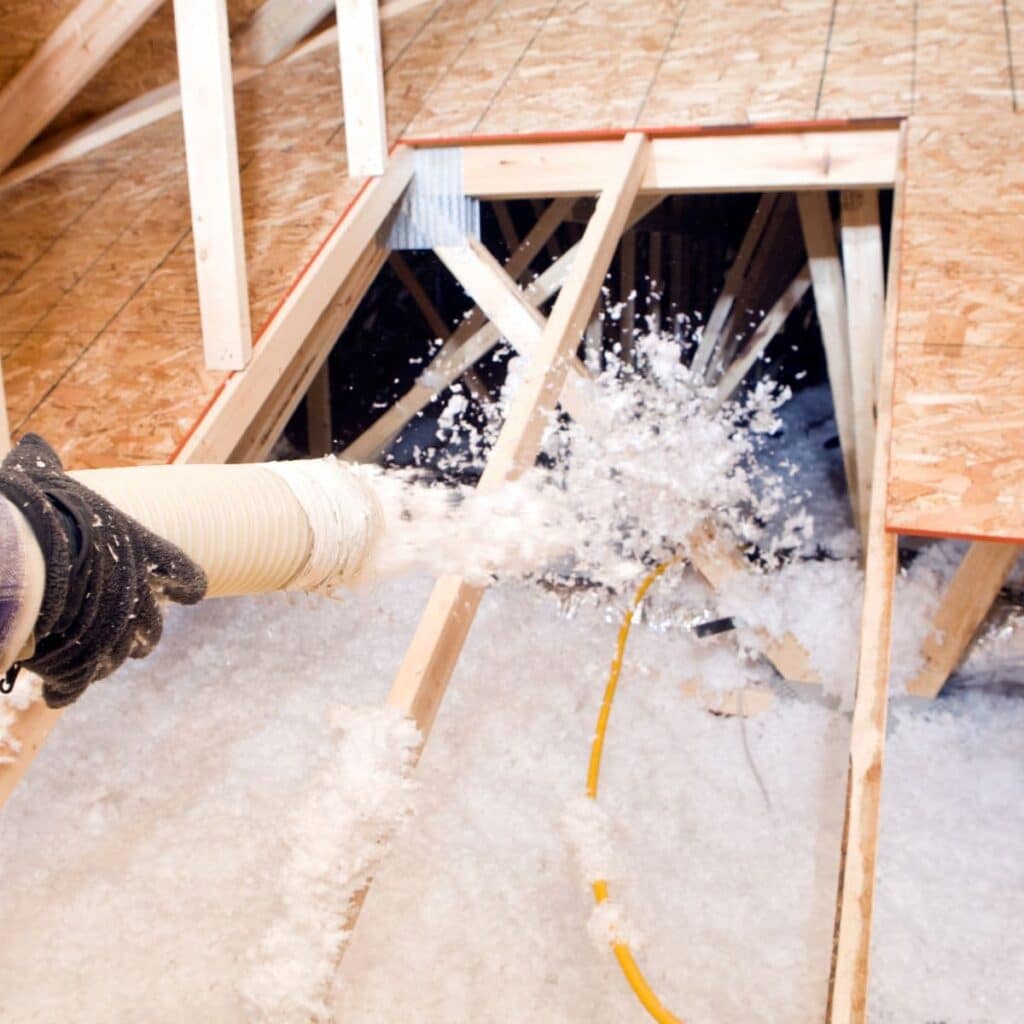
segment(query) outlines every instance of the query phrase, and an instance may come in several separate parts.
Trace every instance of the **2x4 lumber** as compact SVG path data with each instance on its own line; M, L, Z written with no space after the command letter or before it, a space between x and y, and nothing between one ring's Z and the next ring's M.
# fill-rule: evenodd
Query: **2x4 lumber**
M448 327L405 259L399 252L392 252L388 258L390 266L414 302L434 336L438 339L447 337L450 332Z
M898 566L897 537L885 528L885 479L890 441L898 303L898 291L905 193L902 183L906 129L901 131L900 180L896 184L891 236L891 248L876 442L873 470L880 485L874 489L866 542L865 588L850 748L833 949L826 1009L826 1024L862 1024L866 1021L871 933L886 727L894 584Z
M493 205L495 216L507 251L510 255L518 249L519 242L518 235L507 204L503 202L498 202ZM543 209L538 215L538 219L543 213Z
M607 180L581 242L572 270L546 323L543 334L515 396L478 486L487 492L530 467L539 452L543 432L563 386L572 355L597 300L599 291L641 182L649 153L649 142L643 134L631 133L625 138L607 172ZM389 695L388 702L413 718L426 740L484 590L450 574L439 579Z
M685 239L677 230L669 236L669 309L672 320L674 337L681 339L683 327L683 317L688 316L683 288L684 276L684 247Z
M334 0L267 0L255 11L246 25L236 36L232 44L233 59L238 63L263 67L277 60L307 35L334 10Z
M701 334L701 339L691 363L691 372L701 376L706 375L712 358L719 348L722 332L731 317L733 308L749 269L752 258L769 222L776 210L778 199L776 194L766 194L760 199L735 257L726 275L723 285Z
M249 306L226 0L173 0L192 227L205 360L208 369L237 370L247 366L253 348Z
M385 107L384 79L377 0L336 0L336 11L344 109L344 119L348 172L353 177L381 175L386 167L388 146Z
M925 665L907 686L909 694L930 698L937 696L960 661L1023 550L1020 546L1006 543L974 542L970 547L948 586L933 619L931 631L921 647Z
M467 238L463 246L437 247L434 251L482 311L521 356L532 359L541 341L547 321L534 304L530 303L516 284L487 249L475 239ZM568 385L560 396L561 404L572 417L583 424L587 422L586 390L590 383L590 375L577 357L573 355L568 373Z
M662 263L663 253L663 237L661 232L653 231L648 234L648 286L647 315L648 330L654 333L660 332L662 319L662 295L664 287Z
M890 188L895 180L898 131L894 128L724 134L654 138L651 143L651 157L641 187L641 194L662 193L754 191L787 191L805 189ZM496 199L594 195L602 186L602 171L620 143L612 140L547 143L506 143L468 146L463 149L463 179L465 193L479 198Z
M797 274L758 325L742 350L723 375L716 388L716 407L730 399L744 378L777 334L781 331L790 315L801 301L811 285L810 269L805 265Z
M308 450L311 456L317 457L330 454L333 446L333 438L331 408L331 394L329 364L326 360L315 373L306 395L306 413Z
M845 280L837 248L833 221L827 193L803 191L797 195L798 210L811 274L814 297L821 334L848 490L856 519L858 506L854 422Z
M862 538L866 536L867 522L871 510L872 464L875 440L875 411L880 353L885 322L883 264L884 260L877 191L871 190L849 190L841 194L841 233L846 286L852 403L858 505L857 518Z
M0 92L0 171L4 170L142 25L160 5L161 0L122 0L118 4L104 0L81 0L29 60Z
M636 232L628 231L623 235L619 249L619 298L620 306L619 329L619 357L625 365L632 365L634 360L636 307Z
M688 548L692 565L717 592L739 578L752 576L752 571L734 539L709 520L689 537ZM820 678L811 664L808 652L791 633L787 633L779 639L762 630L755 630L754 634L761 652L786 681L805 683L821 683Z
M407 147L397 147L384 175L368 184L336 229L332 232L261 335L246 373L234 373L181 451L184 462L225 462L240 439L243 431L273 391L281 377L341 285L375 245L375 236L401 197L413 174L413 155Z

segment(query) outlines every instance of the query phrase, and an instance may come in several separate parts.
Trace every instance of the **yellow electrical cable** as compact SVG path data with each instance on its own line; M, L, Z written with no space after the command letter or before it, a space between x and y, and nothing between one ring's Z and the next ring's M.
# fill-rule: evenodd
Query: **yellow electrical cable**
M605 690L592 743L587 778L587 795L591 800L597 797L599 775L605 736L612 706L623 663L627 642L635 614L652 585L677 559L672 559L659 565L645 576L637 590L619 628L616 648ZM664 1007L646 980L626 942L614 941L612 948L624 976L640 1002L654 1020L662 1024L683 1024L683 1022ZM608 899L608 886L606 880L598 880L591 883L596 903L600 905Z

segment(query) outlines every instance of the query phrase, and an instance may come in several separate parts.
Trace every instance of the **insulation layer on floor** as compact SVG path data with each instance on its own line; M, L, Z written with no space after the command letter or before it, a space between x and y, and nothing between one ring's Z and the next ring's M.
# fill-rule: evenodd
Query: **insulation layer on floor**
M1024 50L1024 4L965 0L774 0L768 3L659 0L645 6L618 0L429 0L382 24L389 126L393 139L871 118L910 118L889 519L892 529L1022 538L1024 515L1019 420L1024 381L1016 355L1022 347L1024 194L1018 159L1022 78L1013 68L1013 52ZM0 345L14 434L35 429L53 440L67 461L78 466L164 461L171 456L207 408L225 375L204 370L200 343L180 120L174 116L99 151L2 193L5 215L0 224ZM236 97L252 320L258 332L361 184L346 177L336 48L327 46L240 84ZM166 67L166 11L119 60L150 53L151 68L137 86L155 85L152 68ZM113 70L79 102L97 108L122 97L123 84ZM30 51L32 39L13 33L4 74ZM246 2L231 7L236 25L250 11ZM62 5L50 2L42 13L54 22Z

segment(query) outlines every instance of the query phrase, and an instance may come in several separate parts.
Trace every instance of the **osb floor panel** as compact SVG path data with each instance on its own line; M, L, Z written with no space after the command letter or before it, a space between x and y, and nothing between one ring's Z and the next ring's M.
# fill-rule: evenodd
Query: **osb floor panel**
M898 529L931 529L971 495L957 532L997 534L1020 510L1019 471L1003 466L1024 386L1012 356L1023 344L1020 281L1024 227L1018 153L1021 73L1015 83L1010 50L1024 55L1024 0L769 0L725 3L705 0L434 0L383 26L389 127L394 138L905 116L911 120L890 521ZM35 429L54 440L71 465L162 462L172 454L224 377L202 368L180 123L173 118L0 196L0 345L14 433ZM345 175L336 53L329 48L251 80L236 93L252 321L258 330L358 189ZM1006 409L999 427L968 436L963 422L973 403L989 412Z

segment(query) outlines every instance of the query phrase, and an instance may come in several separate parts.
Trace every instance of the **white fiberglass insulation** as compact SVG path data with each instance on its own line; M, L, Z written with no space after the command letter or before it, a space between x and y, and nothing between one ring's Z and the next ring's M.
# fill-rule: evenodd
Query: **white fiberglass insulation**
M287 597L215 602L169 613L167 636L153 657L98 685L67 714L0 817L0 1022L277 1021L618 1023L647 1020L605 947L581 863L612 865L611 891L642 967L664 1002L690 1024L792 1024L822 1019L832 932L849 724L834 698L848 699L860 586L842 514L806 465L794 477L816 491L811 511L829 527L815 538L839 560L797 563L759 585L759 595L715 596L684 570L673 569L660 583L632 640L609 730L599 800L606 836L580 810L590 741L618 625L619 602L574 604L569 615L538 585L506 583L487 593L420 765L407 772L416 737L408 725L380 707L430 589L425 577L397 579L338 599ZM898 697L891 706L873 950L872 1021L896 1024L1013 1024L1024 1004L1024 700L973 687L926 705ZM698 642L682 625L704 610L757 623L779 618L807 646L832 698L787 687L769 711L747 720L714 716L680 691L697 674L713 689L771 677L766 668L740 660L730 636ZM896 677L916 666L913 643L952 560L937 545L899 582ZM985 681L1020 682L1021 630L993 629L971 657ZM371 871L377 876L339 968L336 964L348 899ZM807 442L798 456L810 464L822 447Z

